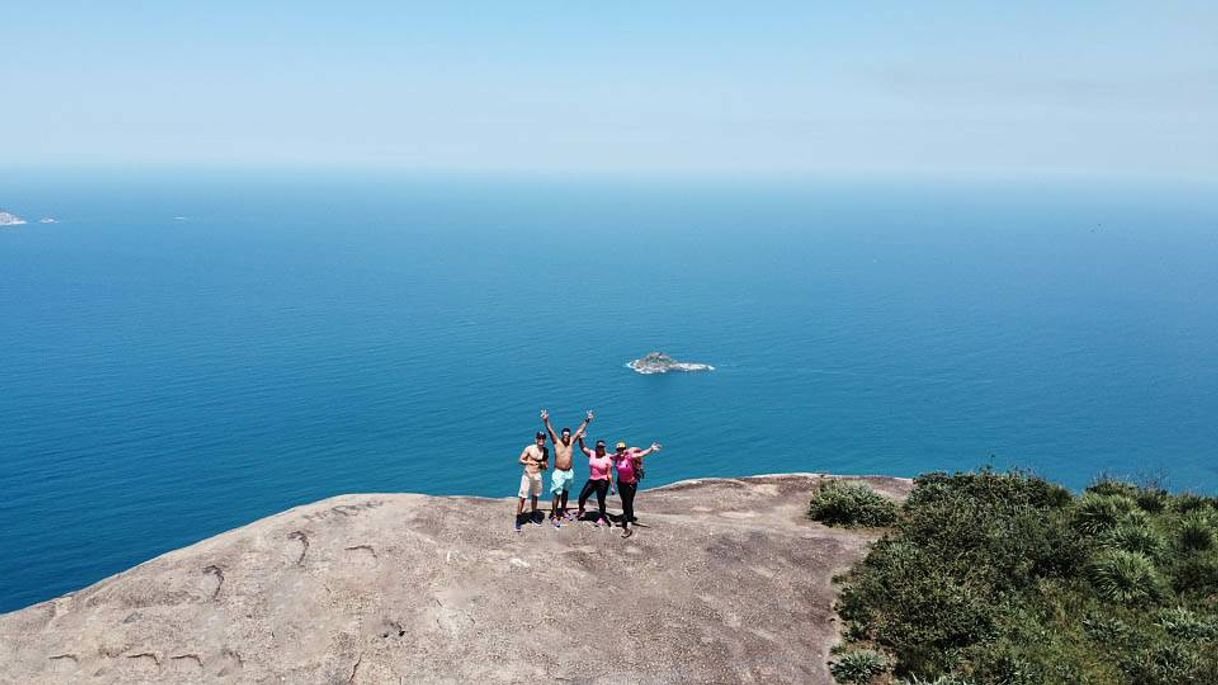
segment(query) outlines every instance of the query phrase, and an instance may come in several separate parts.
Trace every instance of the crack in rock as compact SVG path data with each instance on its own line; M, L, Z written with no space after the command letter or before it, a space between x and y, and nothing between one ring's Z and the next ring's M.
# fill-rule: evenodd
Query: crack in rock
M208 566L203 569L203 574L214 574L218 581L210 599L214 600L217 598L225 579L223 569L218 566L213 564Z
M193 659L199 667L199 668L203 668L203 664L199 655L191 653L186 654L172 655L168 658L171 660L176 660Z
M75 663L79 663L78 657L74 654L68 653L63 654L53 655L49 657L48 656L49 660L53 660L70 659Z
M156 664L159 668L161 664L160 659L157 655L153 653L146 652L126 656L128 659L151 658L155 664Z
M377 554L374 548L370 545L364 544L359 545L351 546L344 548L348 551L361 550L365 550L371 553L373 558L378 558Z
M353 667L350 675L347 681L348 685L351 685L354 681L357 674L359 668L362 662L362 652L357 659Z
M302 549L299 557L296 562L297 567L303 565L303 561L309 549L310 544L308 539L308 535L305 532L297 530L290 533L287 538L299 541L302 545Z

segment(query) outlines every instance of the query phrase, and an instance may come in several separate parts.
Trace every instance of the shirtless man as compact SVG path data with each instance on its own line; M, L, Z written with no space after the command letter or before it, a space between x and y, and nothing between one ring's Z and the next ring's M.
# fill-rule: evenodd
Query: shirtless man
M560 518L566 518L569 490L574 477L573 466L573 453L575 441L583 437L588 426L594 418L594 412L589 411L573 437L570 428L563 427L559 438L550 422L548 410L542 409L541 416L554 447L555 468L551 476L552 507L549 518L555 527L561 527Z
M525 467L521 478L515 528L518 533L522 530L522 524L523 510L526 498L531 496L532 503L531 514L535 517L538 511L538 499L542 490L542 472L548 468L549 453L546 444L546 433L538 431L535 436L535 443L525 447L518 460Z

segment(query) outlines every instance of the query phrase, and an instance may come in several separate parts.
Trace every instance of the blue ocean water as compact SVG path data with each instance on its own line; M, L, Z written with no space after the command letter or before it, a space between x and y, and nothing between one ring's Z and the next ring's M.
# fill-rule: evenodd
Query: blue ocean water
M799 470L906 475L987 464L1027 467L1078 488L1100 472L1163 477L1175 488L1218 490L1218 205L1213 187L1067 180L964 182L579 178L265 173L46 173L0 175L0 205L32 218L55 215L61 222L0 231L0 610L11 610L72 590L172 549L298 504L341 493L392 491L509 496L518 485L517 457L547 406L561 425L575 425L585 408L598 410L592 436L667 446L647 469L650 486L685 478ZM639 376L622 364L653 349L719 367L710 374Z

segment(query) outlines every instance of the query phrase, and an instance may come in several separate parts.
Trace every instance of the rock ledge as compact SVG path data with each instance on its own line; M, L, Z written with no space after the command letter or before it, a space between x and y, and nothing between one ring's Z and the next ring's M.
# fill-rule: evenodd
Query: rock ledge
M511 500L402 494L345 495L302 506L155 558L76 593L0 616L0 682L442 682L554 680L596 683L739 682L832 682L824 665L828 650L837 638L831 578L861 558L873 534L827 528L806 519L803 511L820 474L783 475L685 481L639 492L637 504L641 527L630 540L587 523L527 526L522 534L512 532ZM913 487L906 478L863 477L875 489L900 499Z

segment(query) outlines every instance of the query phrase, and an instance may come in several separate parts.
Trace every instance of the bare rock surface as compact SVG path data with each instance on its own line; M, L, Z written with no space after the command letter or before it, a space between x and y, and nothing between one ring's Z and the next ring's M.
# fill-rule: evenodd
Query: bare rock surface
M714 683L832 682L824 662L837 637L831 578L861 558L874 534L828 528L807 520L803 513L820 474L789 474L735 479L698 479L640 492L636 504L642 527L629 539L589 523L527 525L519 535L512 530L513 500L395 494L344 495L296 508L171 552L75 593L0 616L0 680L7 682L266 682L321 683L441 682ZM868 477L862 480L892 497L904 498L913 485L906 479Z

